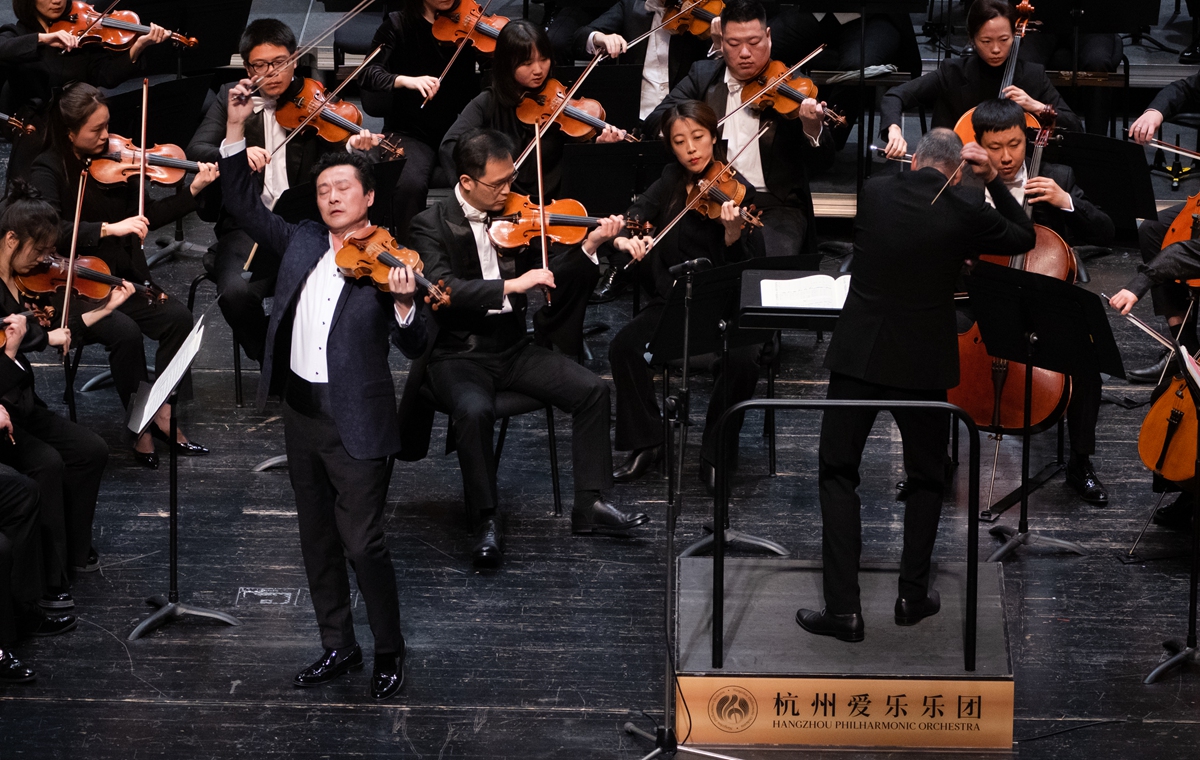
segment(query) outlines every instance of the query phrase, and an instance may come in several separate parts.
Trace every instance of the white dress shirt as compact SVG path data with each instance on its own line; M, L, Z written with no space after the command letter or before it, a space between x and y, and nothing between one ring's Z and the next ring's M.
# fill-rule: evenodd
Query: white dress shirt
M644 119L669 95L669 49L671 34L665 29L658 29L648 38L643 68L639 112L639 118ZM664 10L661 0L647 0L644 7L653 13L651 28L659 26L663 20ZM596 51L595 38L601 32L594 32L589 36L586 46L586 52L594 57Z
M488 214L475 208L466 201L462 194L460 185L456 185L454 191L456 199L460 205L466 217L474 237L480 262L483 279L488 280L497 280L502 279L497 251L487 232ZM513 312L509 297L504 295L502 309L494 309L488 310L487 315L495 315Z
M861 17L861 14L857 13L833 13L834 16L840 25L843 25L849 22L857 19ZM813 15L819 23L828 14L824 12L813 12Z
M733 164L735 169L739 172L759 191L766 191L765 176L762 165L759 142L755 137L760 129L760 118L748 107L739 109L721 125L722 137L726 140L728 157L732 159L745 147L745 149ZM732 113L741 106L743 84L733 76L732 71L726 68L725 81L728 88L726 114Z
M276 101L272 99L253 96L254 114L262 116L264 132L264 147L268 154L274 154L275 149L286 140L287 133L275 117ZM264 169L264 188L261 196L264 204L270 210L279 198L289 187L286 156L282 154L273 158Z
M1011 182L1005 182L1005 185L1017 203L1023 205L1025 198L1025 185L1028 179L1028 174L1027 167L1023 164L1017 174ZM985 189L985 201L994 208L995 204L989 190ZM1069 207L1061 210L1068 212L1074 212L1073 198L1071 198L1068 191Z

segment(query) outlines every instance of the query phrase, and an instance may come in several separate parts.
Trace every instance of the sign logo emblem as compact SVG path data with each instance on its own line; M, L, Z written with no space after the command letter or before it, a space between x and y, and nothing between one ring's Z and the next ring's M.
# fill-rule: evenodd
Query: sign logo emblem
M708 712L710 722L719 729L727 733L738 733L750 728L756 720L758 709L756 701L751 692L739 686L727 686L715 692L709 701Z

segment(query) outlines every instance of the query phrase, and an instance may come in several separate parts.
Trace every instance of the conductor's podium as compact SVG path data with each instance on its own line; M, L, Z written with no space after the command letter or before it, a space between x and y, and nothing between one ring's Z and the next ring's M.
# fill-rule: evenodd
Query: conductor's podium
M820 608L822 580L820 562L726 558L724 668L712 668L712 559L707 557L680 558L677 627L677 736L688 744L704 746L779 746L1012 750L1014 683L1004 624L1001 563L980 565L976 670L965 672L962 652L966 563L934 563L932 585L941 595L941 612L910 627L898 627L893 620L898 570L896 565L864 565L860 578L866 641L851 644L805 632L794 622L797 608Z

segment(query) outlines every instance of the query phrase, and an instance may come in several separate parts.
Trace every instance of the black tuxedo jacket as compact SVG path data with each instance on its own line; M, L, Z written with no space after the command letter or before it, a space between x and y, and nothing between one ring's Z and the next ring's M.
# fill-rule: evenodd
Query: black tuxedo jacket
M900 124L902 112L922 106L932 109L931 127L953 128L962 115L984 101L998 97L1004 67L990 67L973 53L969 58L947 58L937 70L888 90L881 102L881 135L886 139L889 127ZM1058 114L1057 126L1072 131L1083 131L1082 123L1050 82L1042 65L1017 60L1012 84L1022 89L1036 100L1053 106Z
M1156 110L1163 114L1164 120L1170 120L1180 113L1195 111L1200 105L1200 71L1189 77L1175 81L1160 91L1147 108Z
M586 49L587 40L593 32L608 34L619 34L629 42L651 30L654 13L647 9L645 0L620 0L590 24L582 27L576 32L574 39L575 56L586 61L591 58ZM706 59L711 42L688 34L679 34L670 36L668 55L668 80L671 87L675 87L687 75L692 63ZM643 65L648 44L643 42L616 59L618 63Z
M828 129L823 130L818 147L814 147L804 132L801 119L785 119L770 108L762 113L761 122L770 126L758 142L767 189L773 196L801 207L810 220L810 230L814 215L809 184L810 174L830 168L835 158L835 147ZM728 90L725 80L726 67L723 61L704 60L694 64L686 77L646 119L645 130L648 135L658 135L665 112L674 104L683 100L701 100L707 102L721 119L725 115Z
M1015 255L1031 249L1036 241L1032 224L999 179L987 186L998 204L996 209L987 204L980 188L949 188L931 208L931 202L947 179L933 167L868 180L858 203L853 269L849 294L830 343L824 364L830 370L874 383L908 389L948 389L958 384L959 374L956 318L953 297L964 259L982 254Z
M1110 217L1086 198L1081 188L1077 186L1073 170L1065 165L1042 163L1040 175L1052 179L1073 197L1074 212L1064 211L1044 203L1033 204L1033 222L1050 228L1060 235L1071 245L1087 245L1108 246L1115 238L1115 226Z
M409 328L401 329L396 321L392 297L366 280L346 280L337 304L328 337L329 388L335 423L346 451L355 459L372 459L392 455L401 448L393 380L388 361L389 339L409 358L416 358L425 351L427 336L424 312L418 312ZM265 407L268 395L281 393L290 370L292 328L298 297L309 275L330 246L329 229L321 222L308 220L294 225L265 209L253 182L245 151L219 161L226 209L253 240L282 253L269 326L257 399L259 408Z

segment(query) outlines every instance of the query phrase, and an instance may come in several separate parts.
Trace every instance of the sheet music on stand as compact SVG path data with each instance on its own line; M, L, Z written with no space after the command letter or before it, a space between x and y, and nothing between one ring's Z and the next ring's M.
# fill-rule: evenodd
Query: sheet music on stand
M144 383L134 395L127 427L136 435L140 435L152 421L159 408L169 399L198 353L203 340L206 321L212 304L197 320L191 331L167 367L160 376L156 378L152 386Z

